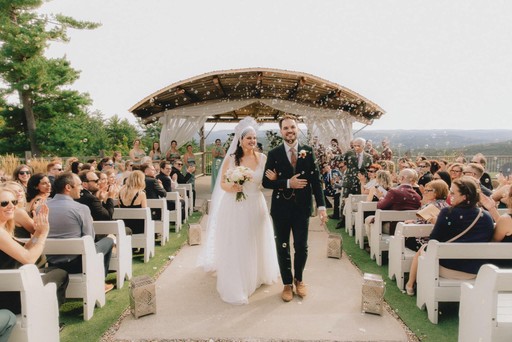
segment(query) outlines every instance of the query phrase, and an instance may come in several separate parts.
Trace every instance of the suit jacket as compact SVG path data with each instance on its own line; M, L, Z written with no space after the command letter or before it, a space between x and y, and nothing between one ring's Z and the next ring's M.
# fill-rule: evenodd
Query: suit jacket
M166 176L166 175L160 172L156 177L157 179L161 181L162 185L166 192L172 192L171 180L170 176Z
M360 183L358 177L358 173L363 173L366 177L367 173L367 170L373 162L370 154L363 152L363 161L360 169L358 163L358 158L356 152L353 150L349 150L342 157L347 167L344 179L343 186L343 198L348 197L348 194L360 194Z
M378 201L377 205L377 209L388 210L415 210L420 208L421 204L421 198L415 191L412 186L404 184L392 189L387 192L385 197Z
M114 201L110 198L107 199L106 203L102 203L98 198L89 191L87 189L83 189L80 198L75 200L76 201L89 207L91 212L91 215L94 221L107 221L112 220L114 209Z
M146 186L145 190L147 199L152 199L165 198L166 196L166 192L164 188L157 182L157 179L151 177L145 176L145 180Z
M325 206L320 175L311 146L299 144L296 168L294 169L291 164L286 153L285 146L282 144L271 150L268 154L265 170L269 169L276 171L278 179L273 182L264 176L262 184L266 188L273 189L271 205L271 216L278 218L288 218L292 215L296 214L296 209L308 216L312 213L312 194L318 206ZM287 180L296 174L300 174L299 178L308 180L308 185L302 189L287 189ZM301 156L301 151L305 151L305 156Z
M179 169L178 169L173 166L172 169L170 176L172 177L175 174L177 174L177 183L180 184L186 184L188 181L192 176L192 174L188 173L184 176Z

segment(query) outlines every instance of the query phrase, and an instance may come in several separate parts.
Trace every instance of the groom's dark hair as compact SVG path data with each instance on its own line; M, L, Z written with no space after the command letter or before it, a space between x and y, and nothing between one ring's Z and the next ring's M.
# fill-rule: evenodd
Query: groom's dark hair
M280 118L279 121L279 127L282 128L282 121L287 120L285 119L295 120L293 121L297 122L297 117L293 115L289 114L286 114Z

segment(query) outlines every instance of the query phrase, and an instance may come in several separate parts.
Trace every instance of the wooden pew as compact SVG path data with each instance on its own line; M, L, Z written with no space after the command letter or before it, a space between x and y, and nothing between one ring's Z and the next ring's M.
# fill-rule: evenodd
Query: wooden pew
M181 230L182 224L182 214L180 196L179 192L167 192L166 199L168 201L174 201L175 205L175 210L169 210L169 222L173 222L175 226L175 232L179 232Z
M355 239L356 243L359 243L359 247L364 250L364 245L366 233L365 228L364 221L364 217L365 213L374 213L377 209L377 202L368 202L362 201L364 202L358 202L357 205L358 208L355 214L355 227L354 225L355 233Z
M17 321L10 337L9 341L18 341L23 342L36 341L40 341L44 338L45 341L59 341L59 312L56 291L56 285L53 283L43 284L39 271L34 264L27 264L18 269L8 270L0 270L0 292L8 292L15 291L20 292L21 306L21 314L16 315Z
M481 267L479 271L474 285L466 282L462 283L461 290L459 313L459 336L458 340L461 342L470 342L474 341L489 342L494 341L503 342L512 340L512 269L502 269L490 264L486 264Z
M427 249L423 255L420 255L418 262L417 283L417 306L421 309L427 308L429 320L436 325L438 321L438 302L459 302L460 298L461 284L464 282L474 283L474 280L462 280L442 278L439 274L439 259L512 259L512 249L510 244L498 242L490 243L441 243L436 240L430 240Z
M109 269L117 272L116 284L118 289L123 287L125 279L129 281L132 277L132 236L126 234L124 221L120 220L115 220L113 221L94 221L93 223L96 234L113 234L116 238L115 246L116 252L112 254Z
M115 208L113 216L114 219L139 219L144 220L145 226L144 233L136 234L132 234L132 248L144 248L144 263L148 262L151 257L154 257L155 253L155 229L154 222L151 218L150 208L146 207L147 208Z
M434 226L433 224L406 224L402 222L399 222L396 228L394 235L389 237L389 251L388 256L389 260L388 269L388 277L391 279L396 279L396 284L400 290L404 290L405 280L405 273L409 272L413 258L416 252L405 247L405 239L409 237L422 237L429 236Z
M66 291L66 298L83 298L83 316L86 321L92 318L95 305L102 308L105 304L105 290L104 286L105 282L103 255L102 253L97 253L92 236L84 236L80 238L60 239L47 239L45 244L44 253L47 255L82 255L82 274L69 274L69 284Z
M375 213L374 223L370 224L370 231L371 231L369 244L370 246L370 258L376 260L377 265L382 266L382 258L383 252L389 250L389 240L390 234L383 234L383 222L395 222L416 219L416 210L406 210L402 211L392 210L384 210L378 209Z
M164 246L169 240L169 212L167 208L167 201L163 198L158 199L147 199L147 206L151 209L153 218L153 213L157 208L161 213L159 220L154 220L155 229L155 233L162 235L161 236L161 246Z
M355 235L353 229L355 221L355 213L357 210L357 203L360 202L365 201L368 195L362 195L350 194L345 200L344 210L345 222L345 231L351 236ZM357 239L355 243L358 243Z

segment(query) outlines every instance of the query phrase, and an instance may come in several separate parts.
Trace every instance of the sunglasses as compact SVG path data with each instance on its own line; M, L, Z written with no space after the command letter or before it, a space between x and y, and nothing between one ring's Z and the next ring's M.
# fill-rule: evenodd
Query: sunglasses
M31 172L29 171L19 171L18 174L21 175L31 175Z
M7 207L9 204L10 202L13 206L17 206L18 202L18 200L12 200L10 201L1 201L0 203L1 207Z
M182 163L176 163L176 165L181 166L184 164Z
M55 168L52 170L61 171L62 171L62 168Z

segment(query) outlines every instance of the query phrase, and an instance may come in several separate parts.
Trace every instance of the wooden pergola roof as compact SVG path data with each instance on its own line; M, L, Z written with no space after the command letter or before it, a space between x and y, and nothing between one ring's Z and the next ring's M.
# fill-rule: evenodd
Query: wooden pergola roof
M142 118L142 123L150 123L163 115L165 111L187 106L192 106L211 102L256 99L274 99L292 101L314 108L322 108L342 111L351 115L358 122L370 124L384 114L384 110L374 103L355 92L337 84L306 73L275 69L259 68L249 68L210 72L174 83L148 96L129 109L135 116ZM275 122L283 113L260 102L254 102L249 105L240 109L208 117L207 122L236 122L247 116L255 117L259 122Z

